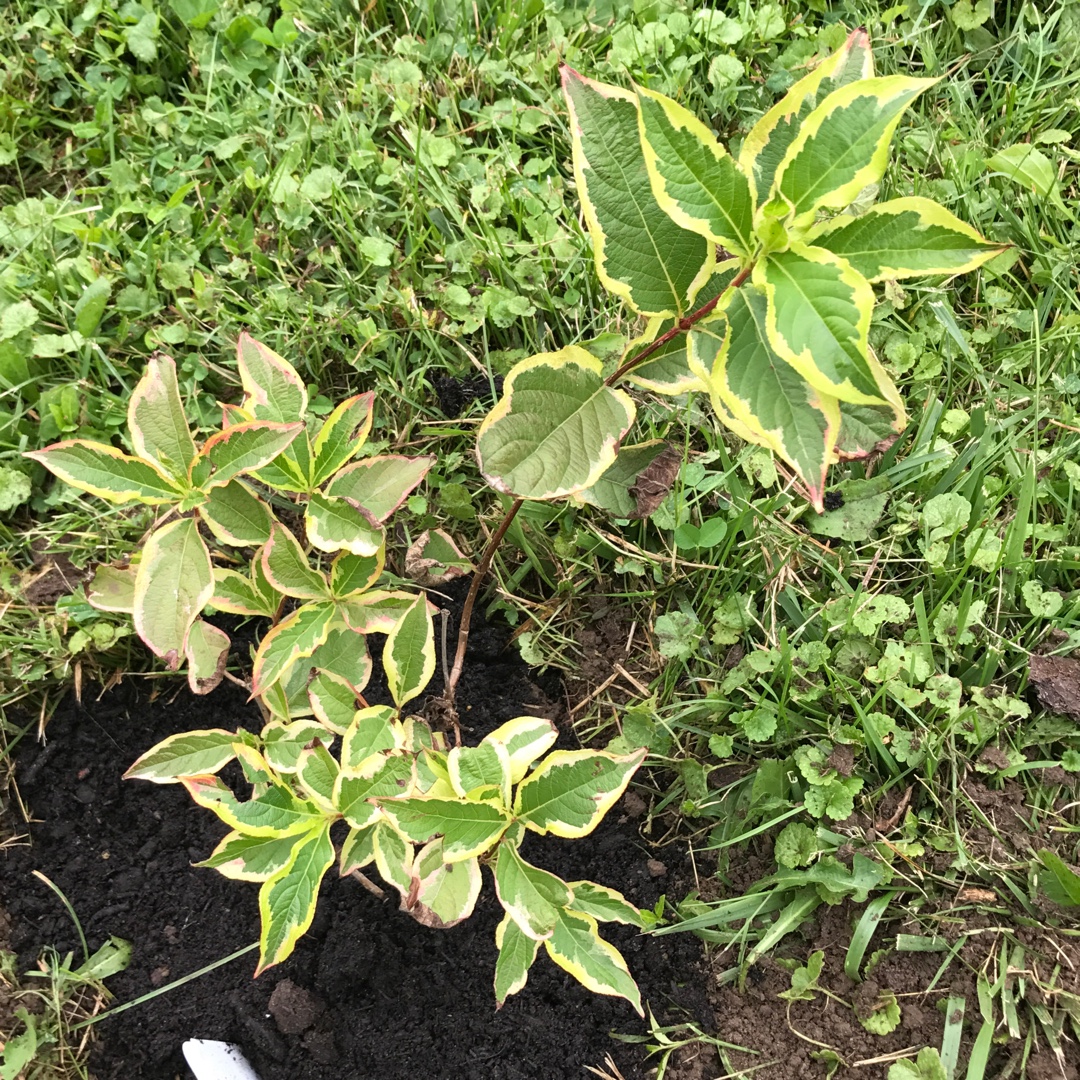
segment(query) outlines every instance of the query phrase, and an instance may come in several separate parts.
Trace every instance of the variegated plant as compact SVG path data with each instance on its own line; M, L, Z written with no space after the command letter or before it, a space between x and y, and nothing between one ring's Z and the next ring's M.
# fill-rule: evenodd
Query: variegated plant
M504 397L481 426L477 448L483 474L495 488L525 500L587 494L613 463L635 416L633 401L617 384L623 379L660 393L707 392L719 419L739 437L771 449L792 467L814 507L821 511L828 467L839 459L863 457L902 430L906 422L901 396L868 345L875 283L914 276L953 275L975 268L1002 250L935 202L908 196L865 209L862 203L885 172L890 141L907 106L937 80L902 76L875 77L868 36L861 30L799 82L746 135L737 158L728 153L708 127L678 103L646 88L622 89L562 69L571 122L574 171L601 283L647 321L617 371L605 378L600 360L575 346L525 359L506 378Z
M619 893L588 881L567 882L527 862L518 851L526 832L573 838L588 834L622 794L646 751L621 756L599 751L549 751L558 734L549 720L525 716L509 721L474 747L446 748L443 738L417 719L400 720L394 708L332 709L323 720L270 724L259 738L243 731L208 730L184 733L164 740L137 761L126 775L161 783L182 782L196 803L213 811L231 830L203 864L233 879L260 882L261 939L258 973L286 958L313 920L321 880L336 859L330 829L341 820L350 828L337 858L341 875L353 874L373 863L383 879L400 893L402 909L427 926L451 928L471 915L482 885L481 865L489 866L505 916L496 930L495 992L498 1006L523 987L541 943L552 960L594 992L627 998L641 1014L640 994L621 954L599 935L598 922L613 921L643 927L642 914ZM238 760L254 794L243 802L215 775L232 760ZM337 736L342 740L336 756L330 750Z
M621 955L598 934L599 920L643 926L641 913L617 893L587 881L568 883L524 861L518 850L526 831L580 838L592 830L621 794L644 756L587 751L547 753L557 736L550 721L525 716L506 723L476 747L446 747L443 737L401 711L428 685L435 669L433 606L425 594L381 587L386 551L385 521L427 474L431 457L361 456L372 421L372 394L348 398L323 422L308 415L306 388L288 361L245 335L237 348L245 401L223 409L224 428L198 448L186 422L173 361L155 356L133 394L128 414L135 457L105 444L62 442L31 455L69 484L117 503L142 502L163 509L141 552L127 567L100 566L87 593L91 603L105 610L132 613L139 636L175 670L186 656L191 689L205 694L222 679L229 643L225 633L199 617L205 607L271 620L254 656L251 689L268 720L260 735L212 729L172 735L142 756L127 777L183 784L197 803L214 811L232 830L204 864L234 878L262 882L259 972L285 959L313 920L321 880L336 856L329 829L340 820L351 827L339 856L342 875L374 862L383 878L401 893L401 907L427 926L450 927L471 915L480 888L482 863L490 866L506 916L497 931L496 995L500 1004L523 987L539 946L592 991L625 997L641 1012L640 995ZM404 561L429 576L438 567L468 568L450 538L439 531L419 537ZM362 694L373 671L366 635L386 634L381 658L393 706L369 706ZM209 540L230 549L254 548L246 572L213 562ZM254 791L241 802L216 774L236 759ZM275 505L303 524L304 543L275 515Z

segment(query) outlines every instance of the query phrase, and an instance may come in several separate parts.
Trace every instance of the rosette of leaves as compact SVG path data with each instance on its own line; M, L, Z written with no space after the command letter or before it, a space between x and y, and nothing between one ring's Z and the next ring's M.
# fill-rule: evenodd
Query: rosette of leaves
M186 419L172 359L153 356L129 401L128 418L133 455L86 439L61 442L28 454L70 485L118 504L141 503L160 508L160 515L131 567L100 567L87 593L90 603L104 610L131 613L138 636L174 670L186 659L190 686L196 693L209 692L222 678L229 642L224 632L199 617L207 604L235 613L267 616L277 623L262 641L256 661L255 694L267 694L300 660L325 649L322 664L329 680L340 676L359 690L370 670L363 635L374 630L388 633L417 598L408 593L374 591L385 557L385 521L424 477L434 459L384 455L360 458L372 423L373 394L346 398L324 421L308 413L308 392L296 371L282 357L245 334L238 342L237 363L245 395L239 406L223 406L223 428L197 446ZM307 552L277 518L271 504L301 513L309 547L335 556L328 572L309 566ZM214 565L207 537L226 548L257 547L248 575ZM276 621L290 597L304 603L281 622Z
M863 199L885 172L890 141L907 107L938 80L875 74L868 36L861 30L799 82L754 125L734 158L701 121L674 100L640 86L629 90L591 80L564 66L563 84L570 115L575 177L601 283L647 321L615 376L603 377L600 360L577 346L525 359L509 373L503 398L479 430L478 453L484 475L497 489L525 499L551 499L592 488L614 461L635 414L631 398L611 384L620 376L659 393L707 392L718 418L739 437L770 449L791 466L816 509L822 511L827 469L838 460L865 456L903 430L906 420L901 396L868 344L876 283L915 276L958 274L975 268L1002 250L932 200L906 196L863 209Z
M588 881L567 882L525 860L519 850L526 832L576 838L590 833L622 794L647 751L621 755L600 751L549 751L558 734L549 720L525 716L507 722L474 747L450 748L419 719L404 719L389 705L356 709L341 728L306 720L270 724L260 735L208 729L171 736L147 752L129 770L126 777L183 784L197 804L212 810L231 830L203 864L233 879L260 882L261 938L257 974L285 959L312 922L321 880L336 859L342 876L374 865L382 879L400 894L400 907L426 926L445 929L469 917L480 893L484 864L491 870L504 916L496 931L495 993L499 1005L523 987L541 945L553 961L594 992L626 998L641 1013L640 994L621 954L599 935L599 923L612 921L643 927L642 914L618 892ZM237 759L253 792L248 800L239 800L216 774ZM337 853L329 830L340 821L349 829ZM391 689L400 707L402 688L391 677Z

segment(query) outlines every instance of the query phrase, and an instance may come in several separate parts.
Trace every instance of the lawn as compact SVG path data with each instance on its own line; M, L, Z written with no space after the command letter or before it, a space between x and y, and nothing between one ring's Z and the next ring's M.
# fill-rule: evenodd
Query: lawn
M973 271L877 281L869 344L906 405L906 426L870 456L833 465L819 515L787 462L731 433L699 387L675 394L633 389L636 419L624 442L672 447L644 517L636 472L605 499L526 500L495 553L477 607L503 644L477 661L496 685L498 657L519 655L551 697L564 746L649 756L617 810L641 889L653 959L621 929L620 949L663 974L642 981L648 1020L603 1004L612 1055L568 1063L565 1075L704 1077L1064 1078L1080 1076L1080 814L1080 416L1080 229L1076 217L1080 122L1080 3L1000 0L727 0L707 8L678 0L243 4L235 0L12 1L0 11L0 727L7 784L1 838L21 871L52 835L34 833L41 807L23 797L43 767L42 739L78 772L79 716L125 725L167 699L199 728L198 708L255 712L229 684L249 680L258 626L235 618L227 684L199 699L138 641L129 616L87 602L93 570L145 547L158 507L106 504L56 479L28 453L65 439L93 440L132 453L128 403L152 354L172 356L187 417L200 443L243 394L236 344L244 333L288 359L305 385L312 431L349 395L375 394L365 455L430 455L434 461L393 517L380 588L406 587L417 575L405 549L441 529L475 565L513 502L484 481L476 454L478 428L522 359L581 345L613 373L646 326L598 275L559 70L673 97L736 155L752 127L794 83L863 26L878 74L938 78L902 116L883 177L854 207L911 196L934 200L1002 250ZM108 923L74 885L16 882L7 868L0 900L32 888L60 914L52 937L14 926L0 971L0 1076L32 1078L85 1076L84 1020L107 1007L95 987L119 985L117 1005L139 997ZM135 731L109 735L127 754L115 776L152 745ZM489 998L494 956L488 935L477 952ZM109 1049L97 1064L117 1061L108 1020L89 1027ZM475 1066L449 1058L445 1076L475 1076ZM665 984L694 984L696 1011ZM100 959L82 967L64 952L78 946ZM149 808L158 789L127 782ZM43 979L24 974L44 946ZM164 738L169 718L146 720ZM257 936L257 915L236 940Z

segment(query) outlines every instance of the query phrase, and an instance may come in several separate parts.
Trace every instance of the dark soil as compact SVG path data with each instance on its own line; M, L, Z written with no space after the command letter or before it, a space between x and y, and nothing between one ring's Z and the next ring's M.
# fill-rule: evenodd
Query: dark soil
M254 953L100 1023L91 1068L98 1080L165 1080L189 1076L179 1048L190 1037L238 1043L263 1080L481 1078L485 1080L580 1077L610 1055L626 1080L646 1075L641 1048L612 1040L610 1031L643 1034L647 1028L624 1000L591 995L541 954L523 991L496 1012L492 984L495 960L494 929L501 915L489 877L474 917L449 931L427 929L359 885L330 874L324 883L314 924L288 961L253 981ZM108 983L118 1002L129 1001L238 951L257 937L257 885L235 882L189 864L206 857L226 830L213 815L195 806L181 788L119 779L136 757L169 733L196 728L259 726L259 715L240 689L226 683L202 699L171 680L130 680L97 698L85 689L82 704L69 697L48 724L48 745L25 747L17 762L20 793L31 814L30 846L9 846L0 853L0 903L12 917L11 942L26 969L42 945L78 952L76 931L54 893L30 872L39 869L72 901L93 950L111 933L134 942L132 966ZM654 877L632 813L615 809L593 835L577 842L537 837L525 854L569 881L587 877L621 890L638 905L653 906L664 887L681 899L683 868L665 852L666 877ZM458 698L467 743L513 716L537 712L562 721L558 680L534 680L500 630L476 628ZM620 949L661 1024L690 1020L712 1028L699 942L690 935L651 938L619 926L604 932Z

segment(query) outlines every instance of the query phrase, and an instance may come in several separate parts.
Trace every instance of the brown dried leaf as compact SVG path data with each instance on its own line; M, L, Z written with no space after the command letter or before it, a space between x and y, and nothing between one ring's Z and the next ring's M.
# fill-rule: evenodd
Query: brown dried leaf
M1034 654L1029 657L1029 680L1041 705L1049 711L1062 714L1080 721L1080 660L1057 656L1042 656Z
M639 474L635 482L629 489L630 495L635 499L636 509L633 518L644 518L650 516L659 506L671 489L677 476L683 457L669 445Z

